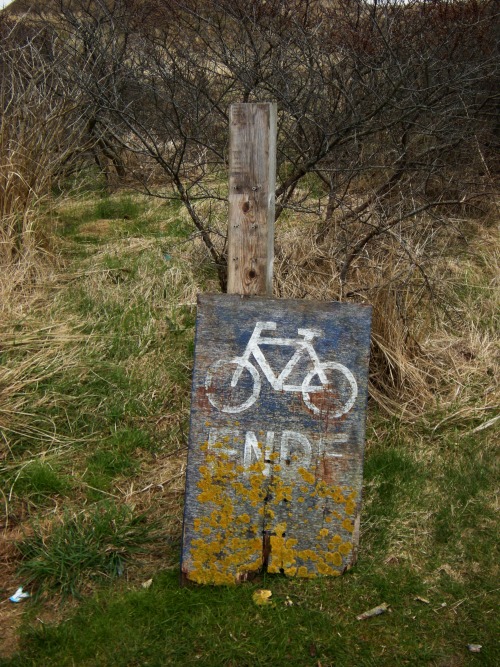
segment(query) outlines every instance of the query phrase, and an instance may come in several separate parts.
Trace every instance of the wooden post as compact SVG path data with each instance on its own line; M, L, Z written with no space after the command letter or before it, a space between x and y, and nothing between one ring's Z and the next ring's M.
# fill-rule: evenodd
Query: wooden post
M229 193L228 261L228 293L246 295L272 295L272 271L274 248L275 175L276 171L276 103L241 104L232 104L230 112Z

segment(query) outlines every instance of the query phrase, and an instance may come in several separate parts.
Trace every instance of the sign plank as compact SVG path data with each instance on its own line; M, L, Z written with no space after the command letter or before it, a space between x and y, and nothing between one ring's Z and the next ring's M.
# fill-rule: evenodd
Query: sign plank
M265 566L269 572L282 572L289 576L338 575L354 562L358 537L364 443L371 309L364 305L205 294L199 296L192 395L192 406L181 568L186 578L199 583L238 583Z

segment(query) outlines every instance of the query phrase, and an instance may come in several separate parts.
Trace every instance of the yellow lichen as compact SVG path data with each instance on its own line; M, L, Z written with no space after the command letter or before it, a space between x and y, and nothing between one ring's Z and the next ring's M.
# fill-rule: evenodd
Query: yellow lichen
M334 565L339 566L342 564L342 557L339 552L335 552L331 554L331 561Z
M273 533L270 537L269 572L282 572L291 577L310 578L319 575L338 576L343 562L342 556L346 557L354 550L351 542L337 534L330 536L333 521L338 521L342 530L352 534L354 526L350 518L356 510L356 493L351 487L328 484L323 480L316 480L315 475L304 467L297 468L300 478L291 484L286 484L278 474L282 467L276 463L279 457L277 451L266 455L272 464L273 476L267 481L263 473L271 467L264 460L264 445L258 442L262 457L246 468L230 459L227 449L231 437L227 436L209 448L207 443L201 446L205 456L204 465L200 466L197 498L200 504L207 506L203 517L194 519L194 530L200 534L200 539L193 539L190 545L190 562L189 578L200 583L236 583L242 573L258 570L262 565L262 520L257 517L263 516L265 528ZM321 528L316 536L317 543L310 542L311 548L296 548L309 545L293 536L295 521L303 525L306 519L311 520L310 512L315 512L329 527ZM280 518L288 515L291 520L290 536L286 537L287 525L282 521L273 527L275 514L273 507ZM303 504L309 499L306 515L305 507L299 508L294 502ZM292 455L292 462L300 458Z
M274 530L277 536L281 537L285 534L287 525L285 522L284 522L277 525Z
M345 505L345 510L346 514L352 515L354 513L355 509L355 503L349 500L348 500Z
M342 523L342 527L347 531L352 533L354 530L354 526L351 520L346 518Z
M297 552L297 557L304 561L305 561L309 560L314 562L318 560L319 558L318 554L314 551L310 549L304 549L306 550L301 550Z
M223 452L215 456L207 454L205 458L207 465L200 466L199 471L201 476L197 485L201 492L197 496L199 503L207 505L207 515L194 519L193 524L195 531L200 531L204 537L193 539L190 545L190 559L189 578L199 583L224 584L236 583L241 573L258 570L262 565L262 539L257 536L259 532L258 527L251 525L251 516L246 512L237 514L231 495L227 493L228 482L240 492L242 501L251 497L262 498L262 476L257 474L258 480L251 478L250 488L237 481L238 471L235 466ZM248 538L249 533L254 536Z
M306 469L302 467L299 467L298 470L299 474L301 475L304 480L310 484L314 484L315 480L314 476L311 472Z
M333 571L333 570L328 564L323 561L319 562L318 561L317 568L319 573L325 575L331 575Z
M347 556L352 550L353 546L351 542L343 542L339 547L339 552L342 554Z
M295 564L295 554L293 548L288 548L286 538L275 536L270 536L270 545L271 557L268 566L268 571L271 573L277 573L283 569L293 567Z

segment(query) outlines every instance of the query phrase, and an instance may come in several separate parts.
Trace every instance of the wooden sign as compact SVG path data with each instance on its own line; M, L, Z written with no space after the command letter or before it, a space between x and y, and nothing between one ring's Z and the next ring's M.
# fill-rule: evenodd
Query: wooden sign
M182 551L182 571L185 578L198 583L222 584L238 583L265 567L268 572L303 577L340 574L354 562L358 539L366 408L371 308L363 305L207 294L199 296L192 395L191 420Z

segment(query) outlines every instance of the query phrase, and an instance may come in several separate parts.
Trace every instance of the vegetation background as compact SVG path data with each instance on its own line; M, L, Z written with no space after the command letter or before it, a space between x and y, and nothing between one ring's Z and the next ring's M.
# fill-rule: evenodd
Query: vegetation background
M498 144L500 128L498 86L498 8L495 2L438 0L432 2L279 0L57 0L36 3L17 0L0 14L0 473L2 498L0 604L2 665L150 665L199 663L205 665L438 665L499 664L496 445L498 441ZM279 117L275 292L277 296L365 302L374 306L363 518L359 564L340 579L311 581L288 580L263 573L258 581L236 588L179 588L177 579L196 293L225 289L226 263L228 108L240 101L277 101ZM362 622L355 616L385 601L393 612ZM273 604L259 607L251 599L256 588L271 588ZM21 584L32 596L16 606L7 599Z

